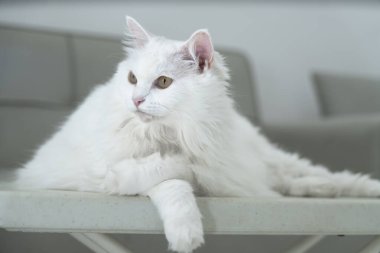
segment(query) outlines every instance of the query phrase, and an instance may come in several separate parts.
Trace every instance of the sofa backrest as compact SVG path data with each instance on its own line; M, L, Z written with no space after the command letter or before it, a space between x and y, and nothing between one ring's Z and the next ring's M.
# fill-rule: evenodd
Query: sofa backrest
M328 73L318 72L313 75L314 86L317 96L319 102L321 115L324 117L340 117L356 115L371 114L380 114L380 78L360 76L349 74L349 75L337 73Z
M119 39L77 35L66 33L48 32L6 27L0 27L0 168L18 167L30 157L36 147L49 137L65 118L90 91L96 84L105 83L113 74L117 64L123 56L123 51ZM245 115L253 122L258 123L257 107L255 103L250 63L244 55L237 51L221 49L221 53L226 57L227 63L231 71L232 94L241 113Z

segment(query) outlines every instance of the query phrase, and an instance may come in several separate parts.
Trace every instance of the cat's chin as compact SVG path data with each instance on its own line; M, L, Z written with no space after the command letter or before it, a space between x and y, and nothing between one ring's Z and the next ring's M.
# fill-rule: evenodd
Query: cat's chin
M136 111L136 115L140 118L141 121L145 122L149 122L153 120L154 118L155 117L151 115L143 112L141 111Z

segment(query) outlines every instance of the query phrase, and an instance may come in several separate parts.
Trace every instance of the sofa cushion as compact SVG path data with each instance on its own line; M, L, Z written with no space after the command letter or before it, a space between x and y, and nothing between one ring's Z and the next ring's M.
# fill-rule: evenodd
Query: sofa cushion
M71 79L68 54L67 41L64 36L45 33L33 32L14 29L0 28L0 100L15 100L21 102L25 101L29 102L32 101L56 103L67 103L70 98L71 92Z
M242 52L232 50L222 49L218 50L225 58L227 66L230 70L231 80L231 94L240 113L247 117L254 123L259 123L259 114L258 105L253 83L253 79L251 69L251 65L248 59Z
M94 38L78 36L73 36L72 41L75 61L76 79L76 100L83 100L95 85L104 83L110 79L115 72L117 65L124 56L121 41L116 39L98 38Z
M37 108L15 107L0 107L0 168L12 168L21 166L25 162L32 156L35 149L41 144L46 141L68 114L69 109L47 109Z
M322 115L327 117L338 116L343 116L357 114L380 113L380 78L378 79L360 76L339 74L315 73L313 77L316 92L319 100L320 108Z

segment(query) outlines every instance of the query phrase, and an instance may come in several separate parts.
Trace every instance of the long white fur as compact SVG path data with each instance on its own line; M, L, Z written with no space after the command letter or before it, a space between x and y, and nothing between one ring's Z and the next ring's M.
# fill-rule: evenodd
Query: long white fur
M110 81L97 87L51 138L37 150L33 158L19 170L16 183L21 188L66 189L84 191L106 192L116 194L138 194L150 196L163 220L170 249L180 252L190 252L203 243L201 216L192 191L209 196L301 196L324 197L352 196L357 197L380 197L380 183L366 176L346 172L332 173L322 166L316 166L294 154L286 153L270 143L251 123L237 112L229 95L228 71L221 56L212 50L211 38L206 30L198 30L185 42L170 40L148 34L134 19L127 17L127 24L130 32L126 50L128 56L118 66L115 74ZM159 89L152 84L161 75L170 76L175 81L166 89ZM196 48L205 53L209 60L203 70L199 70L199 60L195 52ZM129 71L133 71L138 81L136 86L129 83L127 78ZM139 107L139 113L132 99L137 97L144 97L145 101Z

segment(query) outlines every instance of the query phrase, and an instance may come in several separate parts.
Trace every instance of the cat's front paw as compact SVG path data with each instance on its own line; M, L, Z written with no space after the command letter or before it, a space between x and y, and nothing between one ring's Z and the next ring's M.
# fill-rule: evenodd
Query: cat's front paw
M164 224L165 226L165 231L166 237L169 243L169 249L181 253L191 253L195 249L202 245L204 242L203 229L200 217L196 220L190 220L186 221L182 219L172 220Z
M107 193L110 194L118 194L119 192L119 187L118 178L117 176L113 171L109 170L106 174L104 179L101 185L102 190Z

